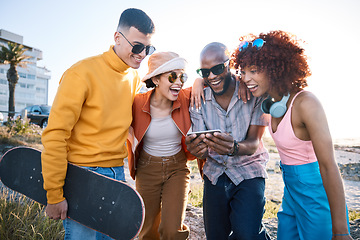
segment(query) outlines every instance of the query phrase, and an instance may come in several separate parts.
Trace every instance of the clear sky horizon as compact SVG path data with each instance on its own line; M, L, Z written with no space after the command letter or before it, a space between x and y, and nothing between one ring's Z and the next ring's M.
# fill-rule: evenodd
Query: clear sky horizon
M259 33L274 30L282 30L291 32L306 42L305 48L312 73L306 89L315 93L322 103L326 113L333 138L360 138L359 116L357 103L360 87L360 80L355 71L359 64L360 49L356 41L360 39L360 0L275 0L241 1L237 0L221 1L210 0L193 1L189 0L177 1L155 0L151 1L141 0L104 0L72 1L68 0L58 1L32 0L0 0L1 11L0 20L0 28L24 36L24 44L43 51L43 60L38 64L51 70L51 79L49 85L49 105L51 105L60 79L64 71L79 60L106 52L114 42L113 37L121 12L129 7L141 8L154 20L156 32L151 41L158 51L174 51L187 59L189 80L186 86L190 85L197 76L195 71L199 66L199 53L205 45L211 42L222 42L232 51L238 44L239 36L249 33ZM139 69L140 77L144 76L147 70L147 57Z

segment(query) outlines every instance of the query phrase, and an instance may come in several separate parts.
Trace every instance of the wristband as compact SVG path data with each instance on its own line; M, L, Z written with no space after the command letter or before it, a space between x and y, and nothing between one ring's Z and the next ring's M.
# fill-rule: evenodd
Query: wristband
M350 234L348 233L344 234L333 234L333 236L348 236Z
M234 145L232 153L226 154L229 156L233 156L237 155L238 151L238 147L237 142L238 141L234 140Z

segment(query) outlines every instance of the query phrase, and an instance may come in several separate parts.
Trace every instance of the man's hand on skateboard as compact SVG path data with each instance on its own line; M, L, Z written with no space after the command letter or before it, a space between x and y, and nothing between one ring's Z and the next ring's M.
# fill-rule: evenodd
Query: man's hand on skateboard
M65 220L67 216L68 206L68 204L66 200L63 200L63 201L56 204L47 204L46 209L46 214L50 219L59 220L57 219Z

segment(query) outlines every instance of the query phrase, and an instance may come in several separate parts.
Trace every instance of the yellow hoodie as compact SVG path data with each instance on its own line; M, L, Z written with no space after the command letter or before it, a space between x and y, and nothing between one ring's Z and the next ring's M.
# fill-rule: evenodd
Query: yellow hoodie
M51 109L48 125L42 134L42 141L44 148L42 155L42 169L44 180L44 187L47 192L48 203L53 204L63 201L63 188L68 161L81 166L91 166L108 167L123 166L123 160L127 155L125 144L128 133L128 129L132 121L132 105L135 95L141 87L140 79L136 70L132 69L118 57L111 46L109 50L100 55L85 59L75 64L64 73L60 81L59 87Z

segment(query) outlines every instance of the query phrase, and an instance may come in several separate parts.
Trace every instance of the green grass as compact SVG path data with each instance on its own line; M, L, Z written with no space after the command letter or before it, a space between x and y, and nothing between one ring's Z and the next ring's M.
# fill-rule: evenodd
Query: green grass
M58 239L64 239L64 233L61 221L51 220L45 216L44 210L44 206L41 205L23 196L21 196L16 199L16 195L13 193L9 193L5 188L5 191L0 193L1 194L0 203L0 239L6 240L27 239L25 240Z
M268 218L275 218L277 217L277 213L279 209L280 205L280 204L275 203L271 201L267 200L265 206L265 212L263 216L263 218L267 219Z
M356 210L349 210L349 220L352 221L356 219L360 219L360 211Z
M198 183L200 184L194 184L190 186L191 191L188 198L188 202L191 203L192 206L197 207L202 207L203 205L203 187L202 183Z
M198 166L197 164L197 160L191 160L193 161L188 161L187 164L190 169L190 170L192 174L199 174Z

